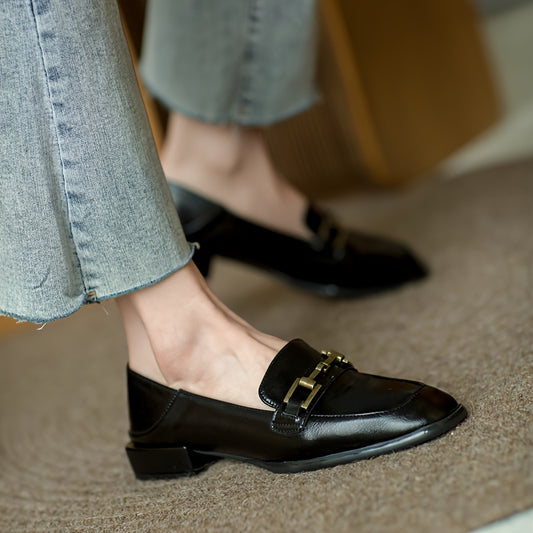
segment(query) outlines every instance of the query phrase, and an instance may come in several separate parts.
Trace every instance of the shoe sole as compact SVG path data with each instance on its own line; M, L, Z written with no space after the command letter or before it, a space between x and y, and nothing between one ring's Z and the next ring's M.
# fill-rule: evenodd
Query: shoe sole
M405 435L383 442L356 449L314 458L291 461L262 461L229 454L212 454L191 450L186 447L162 448L140 448L131 443L126 446L126 451L132 467L137 478L145 479L190 476L200 473L212 464L221 459L231 459L252 464L268 470L274 473L295 473L331 467L369 458L392 453L419 445L436 438L451 430L463 421L467 416L467 410L460 404L452 413L445 418Z

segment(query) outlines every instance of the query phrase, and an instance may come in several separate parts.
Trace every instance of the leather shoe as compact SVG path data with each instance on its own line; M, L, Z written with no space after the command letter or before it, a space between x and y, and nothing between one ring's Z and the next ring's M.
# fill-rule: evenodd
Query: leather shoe
M344 229L335 223L331 216L312 206L308 208L305 223L314 235L309 242L264 227L243 219L215 203L173 183L168 183L188 241L199 242L200 248L195 254L194 261L205 278L208 274L212 256L223 256L265 270L285 279L291 284L322 296L337 297L348 297L361 296L393 288L408 282L424 278L428 272L422 262L404 245L379 237Z
M212 399L181 390L172 389L152 381L128 369L128 387L131 430L131 442L125 447L134 471L138 478L189 475L197 473L219 459L230 458L259 466L274 472L292 473L337 465L409 448L434 438L452 429L467 416L467 411L448 394L418 382L387 378L358 372L342 355L335 352L318 352L301 340L297 339L288 343L273 359L260 385L259 396L269 409L253 409Z

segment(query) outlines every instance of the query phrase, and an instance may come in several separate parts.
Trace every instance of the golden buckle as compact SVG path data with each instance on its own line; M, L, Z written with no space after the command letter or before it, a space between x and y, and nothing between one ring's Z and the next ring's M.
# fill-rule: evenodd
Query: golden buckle
M348 364L349 362L344 355L338 352L331 350L329 351L323 351L321 352L322 354L327 356L327 358L329 358L325 361L330 363L329 364L334 361L339 364Z
M346 358L340 353L333 351L323 351L322 354L326 356L325 360L319 362L309 376L300 377L295 379L283 401L286 405L298 387L302 387L311 391L310 392L305 400L301 403L300 408L306 410L322 386L321 384L316 383L315 378L322 373L327 373L333 363L342 364L347 364L348 362Z
M312 379L308 377L302 377L300 378L296 378L291 387L287 393L283 401L286 405L290 399L297 388L301 386L307 389L310 389L310 393L300 406L301 409L307 409L311 402L322 386L318 384Z

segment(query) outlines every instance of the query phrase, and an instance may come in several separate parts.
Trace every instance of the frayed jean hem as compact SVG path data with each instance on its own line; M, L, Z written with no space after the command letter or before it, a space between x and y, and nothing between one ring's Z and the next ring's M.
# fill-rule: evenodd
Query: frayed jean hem
M267 127L289 119L309 109L322 99L322 94L317 90L311 96L306 98L294 105L276 113L268 115L240 115L233 113L217 115L208 114L189 107L180 102L175 102L159 93L146 79L143 82L150 93L166 108L171 112L177 112L191 119L216 125L223 125L234 124L245 127Z
M28 322L38 324L42 324L68 317L80 309L85 304L90 304L97 303L122 296L132 292L146 288L159 282L185 267L189 263L193 256L196 249L196 245L190 244L190 252L184 261L158 278L152 279L136 286L118 292L103 296L99 296L97 300L88 299L88 293L81 294L80 296L73 300L73 305L65 310L65 312L57 315L47 316L31 316L21 315L0 309L0 316L12 318L20 322Z

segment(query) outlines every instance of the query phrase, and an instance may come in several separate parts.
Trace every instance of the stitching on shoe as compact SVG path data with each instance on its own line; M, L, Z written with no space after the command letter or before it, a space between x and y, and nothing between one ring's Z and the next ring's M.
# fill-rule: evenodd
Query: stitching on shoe
M278 407L276 403L266 396L261 386L258 392L259 395L261 400L269 406L276 409Z

